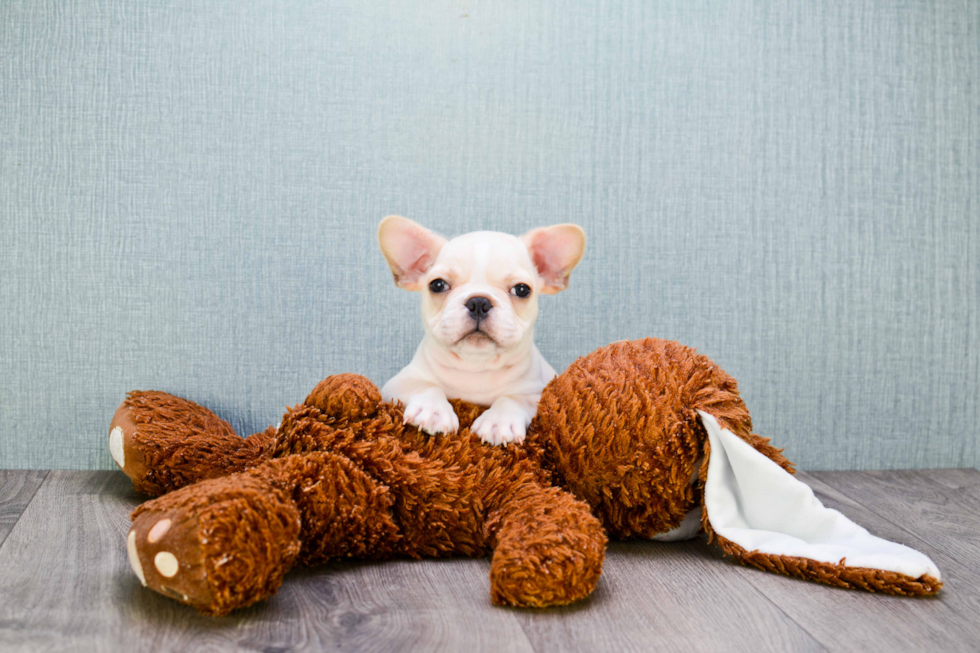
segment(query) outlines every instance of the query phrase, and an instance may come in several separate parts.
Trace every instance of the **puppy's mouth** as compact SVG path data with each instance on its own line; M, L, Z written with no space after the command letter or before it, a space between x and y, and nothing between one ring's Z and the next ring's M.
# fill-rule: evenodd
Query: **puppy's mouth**
M496 341L484 331L482 331L478 326L458 339L454 345L458 345L467 342L473 344L494 343L492 344L497 345Z

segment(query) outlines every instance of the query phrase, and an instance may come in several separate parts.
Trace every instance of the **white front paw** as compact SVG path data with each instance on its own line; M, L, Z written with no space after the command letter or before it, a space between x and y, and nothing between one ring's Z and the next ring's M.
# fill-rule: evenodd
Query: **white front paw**
M514 401L503 398L497 401L474 421L471 431L477 434L483 442L495 445L524 442L527 427L530 421L525 411Z
M416 426L423 431L432 435L443 433L455 433L459 427L458 417L447 400L433 392L425 392L411 397L404 411L404 423Z

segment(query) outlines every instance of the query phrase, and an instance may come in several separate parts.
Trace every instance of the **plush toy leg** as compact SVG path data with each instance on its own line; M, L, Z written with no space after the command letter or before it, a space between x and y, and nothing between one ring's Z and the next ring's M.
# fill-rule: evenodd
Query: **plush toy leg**
M135 491L154 496L160 495L207 478L215 478L241 471L260 462L269 456L275 429L244 439L238 436L229 424L198 404L166 393L132 391L116 412L110 424L109 447L114 461L133 480Z
M495 534L495 546L490 569L491 597L493 604L523 607L544 607L568 604L588 596L594 589L600 577L607 539L601 524L592 514L587 504L556 488L530 485L518 489L487 522L487 529Z
M397 530L389 517L391 501L387 491L344 457L329 452L276 459L239 475L202 481L141 505L133 514L134 521L126 541L133 570L145 586L212 615L222 615L275 594L284 574L298 561L312 563L329 557L383 555L397 545Z
M938 568L927 556L906 546L875 537L837 511L824 507L807 486L729 430L720 427L713 415L698 411L709 437L710 451L704 490L704 527L725 551L742 562L763 569L843 587L854 587L900 595L925 595L937 593L942 585Z
M226 479L216 479L185 487L141 506L134 514L134 521L127 538L127 547L132 568L142 583L155 591L192 606L207 614L222 615L237 607L245 606L275 593L283 575L293 564L300 550L300 522L298 510L289 496L254 478L241 478L233 485Z

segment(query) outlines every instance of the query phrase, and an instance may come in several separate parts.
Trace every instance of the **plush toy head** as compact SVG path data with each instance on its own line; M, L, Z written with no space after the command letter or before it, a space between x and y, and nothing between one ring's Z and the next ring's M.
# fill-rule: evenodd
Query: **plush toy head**
M559 473L564 487L588 502L611 535L620 538L650 538L678 527L700 498L695 482L705 453L705 433L696 410L709 408L724 421L726 427L747 438L751 438L751 421L734 380L705 357L674 342L648 339L639 341L614 343L576 361L544 390L539 407L539 414L529 436L529 446L542 450L546 466ZM775 449L768 450L780 464L788 464Z
M689 536L701 530L743 564L832 585L905 595L929 595L941 589L939 569L926 556L905 546L877 538L836 511L825 509L807 486L793 477L793 465L766 439L752 433L751 417L738 393L737 382L706 357L678 343L649 338L637 341L614 343L576 361L546 388L528 441L566 489L589 503L611 537L669 539Z

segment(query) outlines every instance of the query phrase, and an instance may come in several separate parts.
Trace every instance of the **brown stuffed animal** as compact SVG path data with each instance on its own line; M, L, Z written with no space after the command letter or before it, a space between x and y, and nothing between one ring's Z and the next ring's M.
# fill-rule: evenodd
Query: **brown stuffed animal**
M496 604L537 607L566 604L587 596L599 581L607 535L623 538L685 537L701 529L744 564L831 584L902 594L932 594L940 588L939 573L924 555L875 537L818 503L808 488L791 477L792 466L767 440L752 433L750 417L732 379L708 359L676 343L649 339L611 344L579 360L546 387L524 444L502 448L484 444L466 429L483 409L455 401L461 429L455 436L429 436L403 423L402 406L382 402L377 388L364 377L350 374L328 377L299 405L288 410L279 426L243 439L206 408L162 392L131 392L110 425L110 452L139 492L160 496L136 508L127 541L131 564L143 584L211 615L222 615L275 594L284 574L297 563L312 565L337 557L377 558L491 554L491 600ZM839 535L844 519L851 548L845 560L812 529L817 522ZM763 477L762 503L777 484L780 497L800 493L789 506L764 505L752 515L751 499ZM789 533L774 541L773 524L752 525L760 519L790 524ZM913 553L894 565L892 557Z

